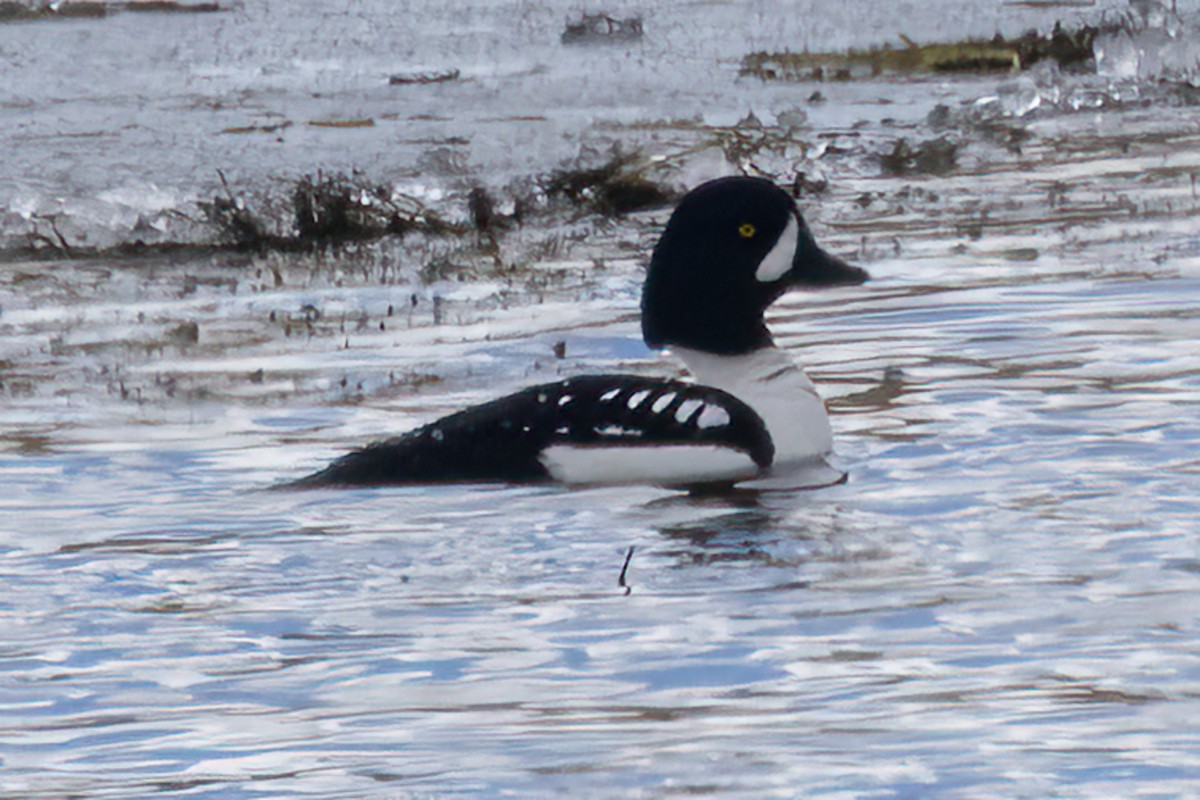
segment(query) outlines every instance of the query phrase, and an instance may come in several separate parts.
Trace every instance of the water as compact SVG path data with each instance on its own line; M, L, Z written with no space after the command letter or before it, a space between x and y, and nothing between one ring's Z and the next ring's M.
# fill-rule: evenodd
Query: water
M903 30L904 5L847 9L870 26L827 15L784 15L769 4L665 5L648 16L642 45L564 51L556 37L575 9L496 3L467 14L431 5L407 18L366 3L245 6L220 15L138 15L0 26L5 69L0 193L6 249L0 284L0 794L15 797L662 797L1195 797L1200 778L1198 575L1200 240L1196 233L1197 126L1187 91L1116 68L1108 74L909 78L799 86L736 79L736 58L749 49L828 42L831 49L875 43ZM770 323L828 397L848 484L817 491L695 498L651 488L457 487L294 493L262 491L357 444L537 380L600 370L667 371L674 367L638 342L636 311L642 259L667 211L610 219L548 214L500 238L500 255L522 269L471 270L489 259L472 245L419 236L311 255L174 249L136 258L103 248L153 234L166 242L206 242L194 205L216 191L215 163L249 196L274 193L294 175L354 165L454 213L471 184L500 188L614 140L673 157L753 111L768 124L793 107L806 112L803 142L752 156L762 169L804 167L829 179L828 193L801 201L822 244L872 270L868 285L784 298ZM980 6L947 18L921 40L1017 31L1103 10ZM878 158L900 137L916 144L948 133L962 146L946 174L881 175ZM52 215L70 244L102 252L75 260L19 250L37 214ZM402 105L386 74L455 67L472 81L414 87ZM217 132L270 114L296 118L283 140ZM467 131L465 168L438 172L430 154ZM376 117L373 129L309 129L300 119ZM679 176L724 168L703 149L682 160ZM449 254L468 279L421 267ZM700 127L641 125L702 114Z

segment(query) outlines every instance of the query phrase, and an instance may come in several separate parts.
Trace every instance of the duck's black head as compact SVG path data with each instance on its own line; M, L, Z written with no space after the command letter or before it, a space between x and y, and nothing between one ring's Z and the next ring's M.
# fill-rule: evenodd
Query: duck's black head
M730 177L707 182L688 193L674 211L652 255L642 298L643 339L653 348L675 345L720 354L742 354L772 343L762 316L766 308L793 285L821 286L863 283L868 275L819 249L789 194L767 180L747 177Z

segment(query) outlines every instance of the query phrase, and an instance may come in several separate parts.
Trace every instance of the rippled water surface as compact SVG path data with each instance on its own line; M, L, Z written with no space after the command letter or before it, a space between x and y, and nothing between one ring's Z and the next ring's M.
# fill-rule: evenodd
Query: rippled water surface
M7 797L840 797L1195 797L1200 783L1200 228L1197 224L1200 127L1190 96L1129 70L1103 75L885 77L855 83L777 84L737 78L737 59L749 49L870 46L911 31L909 4L856 3L839 18L782 3L612 5L614 14L646 14L643 42L570 50L557 37L577 7L495 2L457 16L433 4L406 18L385 4L250 3L214 15L135 15L0 25L5 160L0 173L0 439L0 793ZM692 497L656 489L471 486L297 493L266 491L351 447L531 382L591 371L675 371L670 359L642 347L635 313L645 255L669 209L620 217L543 217L499 239L500 270L421 272L431 258L471 265L493 257L425 238L288 254L191 247L204 233L188 221L222 169L241 192L322 168L357 168L461 212L464 190L555 168L583 148L620 143L684 162L687 181L734 169L694 145L752 112L773 132L794 108L804 109L803 146L759 150L757 168L822 173L830 188L800 201L821 242L873 272L866 286L787 296L770 316L778 340L805 364L828 400L848 484L816 491ZM920 38L987 36L1100 13L1101 7L974 4ZM898 176L880 168L880 153L948 133L960 146L952 169ZM389 87L388 72L454 68L466 78L429 86ZM103 249L145 235L190 245L136 256ZM279 139L219 131L279 116L296 121ZM371 116L371 128L311 128L305 119ZM33 230L53 241L52 219L70 247L22 248Z

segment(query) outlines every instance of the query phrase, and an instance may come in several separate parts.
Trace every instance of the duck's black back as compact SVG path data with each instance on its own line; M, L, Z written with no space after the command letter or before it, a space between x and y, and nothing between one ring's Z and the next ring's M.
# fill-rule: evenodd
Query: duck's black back
M399 437L374 443L340 458L326 468L296 482L291 487L362 486L459 481L535 482L550 477L538 456L553 445L640 447L682 444L711 444L745 451L761 468L771 464L774 447L762 420L748 405L722 390L671 380L623 375L600 375L575 378L538 386L456 413Z

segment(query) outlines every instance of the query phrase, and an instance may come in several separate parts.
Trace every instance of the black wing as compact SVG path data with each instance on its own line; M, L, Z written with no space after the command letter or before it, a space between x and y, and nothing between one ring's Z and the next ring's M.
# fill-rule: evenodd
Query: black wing
M534 482L550 477L538 456L551 445L645 446L667 444L715 444L743 451L760 467L770 466L775 450L762 419L747 404L719 389L677 381L624 375L601 375L575 378L533 387L446 417L401 436L368 445L333 462L330 466L290 485L295 487L356 486L463 481Z

